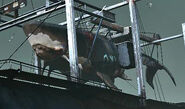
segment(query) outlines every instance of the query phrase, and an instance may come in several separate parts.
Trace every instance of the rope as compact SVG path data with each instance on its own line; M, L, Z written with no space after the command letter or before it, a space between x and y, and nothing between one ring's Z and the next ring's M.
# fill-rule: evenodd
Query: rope
M136 90L138 89L132 84L128 81L126 81L128 84Z
M162 85L160 81L158 74L156 74L157 75L157 77L162 95L165 102L165 96L164 96L164 93L162 88ZM161 51L161 60L162 60L162 64L163 64L162 46L160 45L160 51ZM157 54L159 54L157 49ZM158 57L157 58L158 59ZM158 56L158 55L157 55Z
M157 79L159 83L159 85L161 90L162 96L165 102L165 98L164 94L160 80L158 74L157 75Z
M137 4L136 5L136 16L138 19L138 23L140 32L138 33L145 33L145 30L142 18L141 18L139 10ZM149 46L146 46L142 48L145 50L142 50L146 53L145 54L149 55L150 54L150 50ZM143 41L142 40L142 42L143 42Z
M155 81L154 79L156 85L158 94L159 96L159 100L162 101L159 89L156 78L155 77ZM154 88L154 90L155 90L155 89Z
M155 98L157 101L157 97L155 89L153 90L154 92Z
M102 17L99 23L97 31L95 37L94 37L92 45L90 51L88 55L87 62L88 62L91 56L95 43L97 37L102 23L103 20Z

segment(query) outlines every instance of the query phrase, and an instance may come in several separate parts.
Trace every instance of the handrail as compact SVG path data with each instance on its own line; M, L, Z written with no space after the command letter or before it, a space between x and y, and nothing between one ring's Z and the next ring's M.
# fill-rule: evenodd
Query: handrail
M12 59L2 59L4 60L0 60L0 64L5 63L11 63L17 65L19 65L19 70L23 71L22 67L31 68L35 69L39 69L43 70L43 69L44 68L40 67L30 64L20 61ZM64 75L68 77L74 78L82 82L88 82L94 86L101 87L102 88L111 89L111 88L101 83L95 81L82 79L70 76L71 75L61 74L61 73L56 71L52 71L53 74L59 76L60 73L60 76L64 76ZM46 69L44 70L47 71L48 72L50 70Z

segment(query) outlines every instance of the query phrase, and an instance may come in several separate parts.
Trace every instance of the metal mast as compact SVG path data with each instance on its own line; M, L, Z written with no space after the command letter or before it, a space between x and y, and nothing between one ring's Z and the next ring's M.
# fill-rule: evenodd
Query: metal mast
M66 13L67 25L68 41L69 56L70 68L71 76L77 78L79 77L78 68L78 60L77 56L78 58L77 49L76 34L75 26L74 17L75 19L74 12L74 7L73 9L74 1L72 0L65 0L66 8ZM77 82L77 79L71 78L72 80Z
M49 7L49 3L50 5L49 1L50 0L46 0L46 7Z
M185 23L182 24L183 35L184 41L184 46L185 44Z
M130 16L131 22L132 32L133 44L134 48L135 60L136 65L137 77L138 91L138 95L141 96L142 100L141 99L141 104L143 105L145 104L145 100L146 96L144 83L143 78L142 62L141 59L141 50L140 45L139 30L136 16L136 12L135 7L134 0L129 0L129 6Z
M37 74L41 75L41 60L35 53L34 57L34 61L35 59L34 64L34 65L38 67L38 68L35 69L35 74Z

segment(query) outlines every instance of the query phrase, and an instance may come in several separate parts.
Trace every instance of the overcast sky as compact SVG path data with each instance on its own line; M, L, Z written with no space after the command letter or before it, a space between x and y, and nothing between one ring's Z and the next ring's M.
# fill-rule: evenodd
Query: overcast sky
M185 8L185 0L144 0L137 3L137 7L139 11L140 19L139 23L141 23L141 19L144 29L141 31L147 32L158 33L163 38L183 33L181 24L185 22L185 16L184 12ZM158 71L158 74L160 81L164 94L166 101L173 102L185 102L185 50L184 45L183 38L177 39L162 43L163 53L164 64L173 74L177 84L176 88L170 79L167 74L163 71ZM0 59L4 59L8 58L13 51L25 40L25 36L22 29L17 27L14 27L7 30L0 32ZM27 41L18 51L12 58L26 62L31 64L32 56L32 49ZM128 5L124 7L111 11L116 14L116 22L123 26L129 26L130 24ZM129 84L125 81L118 79L116 81L116 85L120 88L126 93L137 95L137 90L135 89ZM82 0L99 7L108 6L118 3L122 2L122 0ZM137 87L136 81L136 74L134 69L125 72L134 80L130 83L135 87ZM48 20L46 21L56 23L62 22L65 20L65 16L61 15ZM155 99L154 92L146 83L147 98ZM33 7L35 8L44 5L45 1L43 0L33 0ZM32 7L30 1L32 0L28 0L28 6L20 10L20 13L25 12L33 8ZM4 0L4 4L9 2L13 0ZM155 48L154 55L157 52ZM8 20L8 18L3 17L3 18ZM1 1L0 5L2 4L2 0ZM159 97L156 98L159 100ZM145 67L144 70L145 72Z

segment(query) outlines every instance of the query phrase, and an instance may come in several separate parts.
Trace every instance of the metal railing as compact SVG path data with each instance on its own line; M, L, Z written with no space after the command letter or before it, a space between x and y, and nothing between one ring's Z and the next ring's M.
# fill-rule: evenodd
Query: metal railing
M0 65L3 64L5 64L4 67L1 68L1 70L10 69L16 69L14 70L20 69L18 70L23 71L29 73L35 73L33 72L29 72L30 68L31 69L34 71L39 69L43 71L44 70L43 74L46 73L50 72L49 71L49 69L44 69L41 67L40 67L30 64L16 60L12 59L3 59L5 60L0 60ZM51 75L55 75L52 77L59 79L63 79L63 80L67 77L73 78L76 79L82 83L85 83L86 85L90 85L92 86L104 88L109 89L113 89L109 87L102 83L94 81L82 79L80 78L76 78L69 75L71 74L67 75L62 73L62 72L57 71L53 71L52 70ZM42 75L45 76L47 75Z

